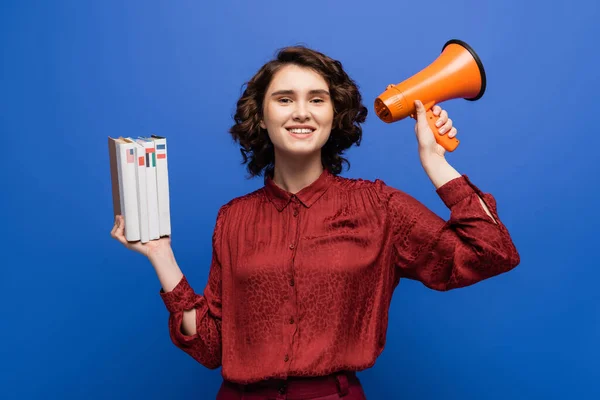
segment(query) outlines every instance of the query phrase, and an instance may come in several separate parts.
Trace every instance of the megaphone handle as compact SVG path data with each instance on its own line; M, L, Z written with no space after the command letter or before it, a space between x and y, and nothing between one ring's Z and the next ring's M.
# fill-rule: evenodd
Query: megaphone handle
M427 120L430 127L433 133L437 143L441 145L445 150L451 152L455 150L458 146L460 142L456 137L450 138L447 134L441 135L438 130L439 129L436 125L437 118L433 113L432 108L429 108L426 113Z

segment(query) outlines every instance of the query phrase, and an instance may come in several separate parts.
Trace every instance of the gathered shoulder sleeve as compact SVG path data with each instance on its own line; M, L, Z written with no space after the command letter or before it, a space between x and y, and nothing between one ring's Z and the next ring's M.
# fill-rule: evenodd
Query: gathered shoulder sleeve
M454 179L437 189L437 193L450 212L450 218L446 221L409 195L378 181L388 214L391 234L391 244L394 249L394 266L399 270L399 276L419 281L429 288L442 291L467 286L511 270L519 264L520 257L508 231L499 218L495 200L492 195L483 193L463 175ZM496 221L486 213L479 199L481 197Z
M215 369L221 366L222 352L221 330L222 312L221 314L222 294L221 264L219 258L222 233L227 206L224 206L219 210L212 238L212 258L207 282L203 294L196 293L184 275L173 291L167 292L160 290L160 295L169 313L169 333L173 343L197 361L208 368ZM183 311L196 309L196 334L189 336L180 331L183 319Z

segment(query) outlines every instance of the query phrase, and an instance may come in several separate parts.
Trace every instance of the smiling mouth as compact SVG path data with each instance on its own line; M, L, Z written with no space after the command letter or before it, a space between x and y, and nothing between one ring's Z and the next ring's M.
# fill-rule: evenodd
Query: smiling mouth
M297 134L301 135L306 134L310 134L314 132L315 130L316 129L306 128L291 128L293 129L287 128L288 132L292 133L293 134Z

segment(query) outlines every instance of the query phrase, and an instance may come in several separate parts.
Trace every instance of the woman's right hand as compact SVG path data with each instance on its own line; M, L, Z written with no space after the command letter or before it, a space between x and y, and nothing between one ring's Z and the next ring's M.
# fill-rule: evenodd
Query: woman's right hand
M124 231L125 225L124 217L121 215L116 215L114 226L111 231L111 236L129 249L137 252L149 258L156 256L160 257L160 256L171 252L171 237L162 237L156 240L152 240L146 243L139 241L130 242L126 239Z

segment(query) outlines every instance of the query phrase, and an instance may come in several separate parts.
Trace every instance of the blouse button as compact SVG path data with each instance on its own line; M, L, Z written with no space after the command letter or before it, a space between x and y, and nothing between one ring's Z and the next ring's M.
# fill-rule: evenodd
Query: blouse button
M298 210L294 210L293 213L293 215L294 217L298 216L299 212Z
M295 246L293 243L289 245L289 248L293 250L295 247Z
M294 283L294 279L290 279L289 284L290 286L294 286L295 282Z
M284 361L287 362L289 361L289 356L286 354L284 358Z
M294 318L292 317L290 317L289 322L290 324L294 324Z

